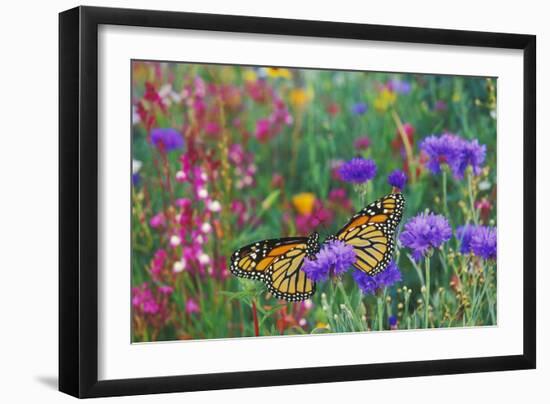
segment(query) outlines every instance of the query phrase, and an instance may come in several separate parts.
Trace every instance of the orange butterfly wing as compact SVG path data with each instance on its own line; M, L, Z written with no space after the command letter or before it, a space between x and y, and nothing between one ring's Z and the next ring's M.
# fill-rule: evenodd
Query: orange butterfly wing
M357 269L370 275L374 275L385 270L392 258L395 245L394 237L396 228L402 217L405 201L403 195L399 193L387 195L372 203L353 216L345 226L334 237L354 247L357 260L354 265Z
M265 283L269 291L277 298L292 301L303 301L315 293L315 283L309 279L301 269L305 257L313 253L317 242L317 236L309 238L301 237L286 238L260 241L241 248L232 255L230 270L234 275L245 278L261 280Z

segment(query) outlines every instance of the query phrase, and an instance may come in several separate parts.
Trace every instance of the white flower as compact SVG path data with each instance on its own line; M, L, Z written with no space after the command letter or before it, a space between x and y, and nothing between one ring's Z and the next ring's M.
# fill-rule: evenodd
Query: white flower
M180 103L182 99L181 95L173 91L170 94L170 96L174 102L179 104Z
M487 180L482 180L478 185L479 190L482 191L486 191L490 189L491 187L491 182Z
M179 170L176 174L176 179L178 182L182 182L187 180L187 176L185 172L181 170Z
M201 253L198 257L198 261L203 265L209 264L210 262L210 257L205 253Z
M132 122L134 125L139 124L141 120L140 116L137 112L137 109L134 105L132 108Z
M173 265L173 272L178 273L179 273L186 269L186 262L184 258L183 257L180 261L176 261Z
M201 231L206 234L210 233L212 229L211 223L205 222L201 225Z
M163 98L164 98L171 94L172 90L172 88L171 84L167 83L168 84L164 84L158 91L159 96Z
M208 196L208 191L204 188L202 187L198 189L197 194L198 198L201 199L206 199Z
M181 239L180 237L176 235L172 235L170 239L170 245L173 247L179 246L181 243Z
M222 207L221 206L220 202L216 200L213 200L208 203L208 209L213 212L220 212Z
M307 320L305 318L301 318L299 321L299 325L302 327L306 326L307 324Z
M139 172L143 164L141 161L133 159L132 162L132 174L135 174Z

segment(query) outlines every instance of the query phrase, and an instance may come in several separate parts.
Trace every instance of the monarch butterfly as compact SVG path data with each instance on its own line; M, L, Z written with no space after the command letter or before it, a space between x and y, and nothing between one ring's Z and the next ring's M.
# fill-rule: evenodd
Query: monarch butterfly
M315 283L307 277L301 269L305 258L315 259L315 254L320 251L319 234L315 232L308 237L292 237L259 241L243 247L234 252L231 258L230 270L235 276L263 281L271 293L277 298L289 301L300 301L308 299L315 293ZM355 268L369 275L374 275L385 270L393 255L395 230L401 219L405 201L401 193L392 193L373 202L351 217L347 224L334 235L328 237L326 241L339 240L352 246L356 255Z

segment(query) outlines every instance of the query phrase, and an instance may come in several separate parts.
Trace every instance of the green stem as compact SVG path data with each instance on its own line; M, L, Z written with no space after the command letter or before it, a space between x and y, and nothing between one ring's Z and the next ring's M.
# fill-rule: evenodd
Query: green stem
M445 216L449 216L448 204L447 199L447 171L445 167L444 167L442 171L442 180L443 204L443 208Z
M377 296L377 308L378 326L378 330L383 332L384 328L384 322L383 318L384 304L386 293L386 289L385 287L382 296L378 295Z
M353 307L349 298L341 281L342 280L338 280L336 285L339 290L341 293L344 299L345 304L349 309L352 316L353 322L357 322L361 319L358 320L355 315L354 311L352 310L352 306Z
M367 188L368 184L358 184L354 186L354 191L358 194L360 202L360 206L363 207L365 206L367 197Z
M426 279L425 288L425 296L424 321L425 328L429 328L429 310L430 288L430 258L426 256L425 261L425 281Z
M467 173L468 193L470 205L471 213L472 211L472 217L475 225L476 224L477 225L479 221L478 212L476 208L475 207L475 197L473 189L473 175L472 171L468 168Z

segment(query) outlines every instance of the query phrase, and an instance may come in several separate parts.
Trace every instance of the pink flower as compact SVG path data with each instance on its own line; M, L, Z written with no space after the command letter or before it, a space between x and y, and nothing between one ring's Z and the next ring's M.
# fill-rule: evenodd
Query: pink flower
M488 223L489 219L489 216L493 206L492 205L490 201L486 198L482 198L481 200L475 202L475 208L479 210L480 214L480 216L483 222Z
M270 122L268 119L262 118L263 119L259 119L256 123L256 128L255 135L258 140L259 141L263 143L269 140L270 134Z
M194 299L190 298L189 298L186 303L185 308L187 314L200 313L200 308L198 304L196 303Z
M162 294L166 295L170 295L173 291L173 287L165 285L158 287L158 291Z
M250 97L256 102L263 103L267 101L271 94L271 89L264 80L259 80L252 82L247 82L246 89Z
M334 217L334 213L330 210L323 206L323 205L320 201L316 201L313 212L311 214L299 215L296 216L296 226L298 233L304 235L308 235L317 229L322 224L327 225L331 223Z
M206 113L206 105L202 98L195 98L195 99L192 106L195 112L195 116L196 116L198 120L202 120L204 117Z
M199 97L203 97L206 96L206 85L204 81L200 76L196 76L194 80L195 94L195 95Z
M165 225L165 217L163 212L161 212L155 215L151 218L149 223L152 228L157 228Z
M365 150L369 148L371 144L371 141L369 137L367 136L363 136L358 138L354 141L354 147L359 150Z
M230 146L228 152L228 157L230 161L231 162L237 165L239 165L243 163L245 158L245 153L241 144L235 143Z
M155 253L153 258L151 262L151 271L153 278L153 279L157 279L164 267L166 258L167 258L167 254L165 250L161 249L160 249L155 252Z
M284 186L284 179L282 175L278 173L275 173L272 175L271 186L275 188L280 188Z
M180 198L176 200L176 205L182 209L184 210L188 210L190 207L192 203L192 202L190 199L186 198Z
M208 122L207 124L206 122L205 130L206 134L211 135L217 135L220 131L220 125L216 122Z
M340 180L341 181L342 179L339 172L341 167L344 162L341 160L332 160L331 162L330 160L331 177L336 180Z
M240 200L235 200L231 202L231 210L233 213L237 218L237 223L238 227L241 227L248 221L249 217L247 210L246 212L246 207L244 202Z
M224 256L220 256L220 257L215 260L214 259L213 272L213 276L218 279L223 280L227 279L229 277L230 273L227 268L227 258Z
M155 299L152 292L149 287L145 282L141 287L136 287L132 288L132 306L140 313L153 315L158 314L161 308Z
M345 210L352 210L352 203L350 199L348 199L346 190L342 188L335 188L330 191L328 198L330 203Z

